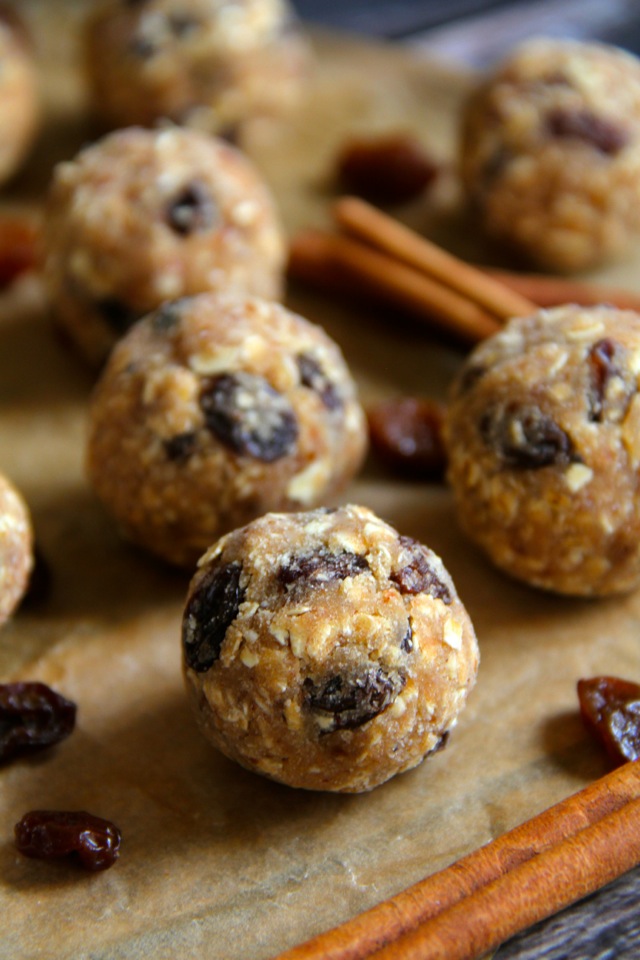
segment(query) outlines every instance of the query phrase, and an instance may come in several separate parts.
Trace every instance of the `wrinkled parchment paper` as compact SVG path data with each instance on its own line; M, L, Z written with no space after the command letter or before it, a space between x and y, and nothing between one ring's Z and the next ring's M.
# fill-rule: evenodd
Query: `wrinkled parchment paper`
M601 673L640 677L640 594L603 601L579 601L536 592L490 569L457 529L447 489L392 479L371 462L343 499L367 504L405 534L421 539L442 556L475 623L482 654L478 684L444 752L365 796L336 796L295 791L244 772L214 752L200 736L187 707L180 671L179 626L188 579L123 543L83 479L86 408L92 377L51 331L37 277L28 277L0 299L0 466L21 488L31 508L40 549L52 568L52 593L41 605L23 609L0 633L0 679L42 679L78 703L78 726L71 738L47 753L0 769L0 957L111 960L122 957L264 959L376 903L501 833L605 772L607 763L586 736L577 715L576 679ZM318 62L308 102L292 126L257 125L244 144L274 185L288 229L325 222L333 190L329 174L336 149L353 130L411 129L444 161L451 156L457 108L470 80L391 48L373 47L348 38L317 37ZM342 345L366 400L410 392L442 396L461 358L416 327L337 305L311 291L291 290L289 303L326 328ZM72 29L83 5L30 2L25 7L35 29L43 66L46 124L33 156L19 178L3 192L3 207L37 208L54 162L73 153L91 134L75 67ZM110 871L93 876L63 865L30 861L15 852L12 827L28 809L45 807L88 810L117 822L123 833L121 859ZM456 209L447 175L435 195L400 212L468 256L493 257ZM633 287L640 256L602 276Z

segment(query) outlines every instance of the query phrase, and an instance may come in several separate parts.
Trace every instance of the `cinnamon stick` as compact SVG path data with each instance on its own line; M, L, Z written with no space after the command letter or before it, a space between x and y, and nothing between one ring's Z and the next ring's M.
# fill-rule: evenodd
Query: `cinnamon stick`
M408 266L352 238L309 229L298 234L291 243L289 254L289 275L321 284L328 288L354 292L361 290L368 299L383 300L391 306L404 310L431 327L471 345L497 332L500 328L498 321L475 303Z
M387 960L414 957L425 960L441 956L450 960L475 957L540 919L592 892L640 862L640 761L628 763L448 867L334 929L280 955L279 960L362 960L373 955ZM431 952L435 943L446 944L446 953ZM397 941L397 947L382 950Z
M628 309L640 312L640 295L627 291L574 278L558 277L539 274L524 274L503 270L483 268L483 272L510 289L543 307L551 307L567 304L586 306L602 304L609 304L620 309Z
M351 236L361 239L390 255L395 259L444 284L497 317L506 320L518 316L526 316L537 311L537 304L500 283L478 269L452 255L366 202L354 197L342 197L334 204L333 211L334 217L339 226Z

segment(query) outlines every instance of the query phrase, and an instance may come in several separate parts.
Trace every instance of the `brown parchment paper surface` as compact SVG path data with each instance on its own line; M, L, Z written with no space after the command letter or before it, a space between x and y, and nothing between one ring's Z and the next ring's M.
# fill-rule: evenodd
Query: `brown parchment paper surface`
M0 466L21 488L32 510L38 543L52 570L52 591L45 603L21 610L0 633L0 680L39 679L78 702L78 728L67 741L40 757L13 763L0 770L0 957L111 960L119 957L264 959L371 906L501 833L605 772L606 762L580 726L574 689L577 678L602 673L640 677L640 594L597 602L578 601L535 592L491 569L458 531L447 489L392 479L370 462L342 499L366 504L406 534L423 540L442 556L475 623L482 654L478 683L446 749L416 769L363 796L336 796L295 791L244 772L213 751L200 736L187 707L180 670L179 628L188 575L170 570L123 543L85 482L83 467L86 406L93 379L80 363L52 334L38 278L31 275L0 297ZM411 129L442 159L451 158L457 111L470 79L396 49L323 34L315 38L318 60L307 104L292 124L256 126L244 143L275 189L288 229L327 222L332 157L353 130ZM290 290L289 303L326 328L341 344L366 400L410 392L443 396L461 357L409 324L335 304L310 291ZM31 2L23 5L35 31L43 75L45 126L27 167L2 194L2 207L37 210L54 162L72 154L91 136L75 59L74 30L84 4ZM12 826L30 808L87 809L116 821L123 833L121 858L111 870L95 876L62 865L26 860L12 846ZM490 255L450 201L445 176L440 197L405 208L401 215L472 256ZM634 253L629 261L601 276L633 288L640 260Z

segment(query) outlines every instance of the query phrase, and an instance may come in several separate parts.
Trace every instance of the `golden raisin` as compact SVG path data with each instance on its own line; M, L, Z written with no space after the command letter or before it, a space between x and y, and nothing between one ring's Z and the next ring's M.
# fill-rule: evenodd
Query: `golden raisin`
M373 203L384 205L407 202L418 197L437 176L438 168L417 140L407 134L387 134L379 136L353 138L344 145L337 159L337 170L340 183L344 189Z
M367 412L371 445L373 451L389 468L398 473L416 478L439 480L443 478L446 467L446 454L442 435L445 412L444 404L431 400L409 397L380 402L370 407Z

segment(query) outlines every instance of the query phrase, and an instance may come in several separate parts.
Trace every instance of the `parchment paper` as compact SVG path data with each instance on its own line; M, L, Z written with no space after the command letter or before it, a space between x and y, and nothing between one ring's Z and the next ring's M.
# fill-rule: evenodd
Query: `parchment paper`
M0 633L0 678L44 680L78 703L78 727L69 740L36 759L18 761L0 770L0 957L111 960L119 957L265 959L389 896L527 818L605 772L606 761L587 737L577 716L576 679L601 673L640 677L640 594L593 603L556 597L521 586L490 568L458 531L446 488L398 481L370 463L342 499L367 504L403 532L424 541L442 556L475 623L483 655L478 683L446 749L416 769L363 796L336 796L295 791L248 774L220 756L200 737L187 707L180 672L179 625L189 575L168 569L122 542L85 482L83 470L86 403L93 381L81 364L52 334L37 277L29 277L0 298L0 466L21 488L32 510L39 547L53 569L52 593L42 605L23 609ZM258 125L245 144L273 185L289 228L325 221L332 192L329 173L336 148L353 129L411 128L444 160L451 156L457 108L469 80L397 50L319 35L317 70L307 104L292 126ZM361 387L363 399L411 392L442 396L461 357L409 324L336 305L311 292L291 290L289 303L326 327L342 346ZM73 154L90 133L74 63L73 26L83 4L55 5L56 30L43 2L25 5L36 31L45 77L46 126L26 170L4 193L4 206L38 205L54 161ZM93 876L63 865L26 860L12 846L12 827L27 810L40 807L86 809L117 822L123 833L122 858L109 872ZM447 177L435 197L399 212L460 251L491 257L457 211ZM605 276L632 287L640 260L635 258Z

